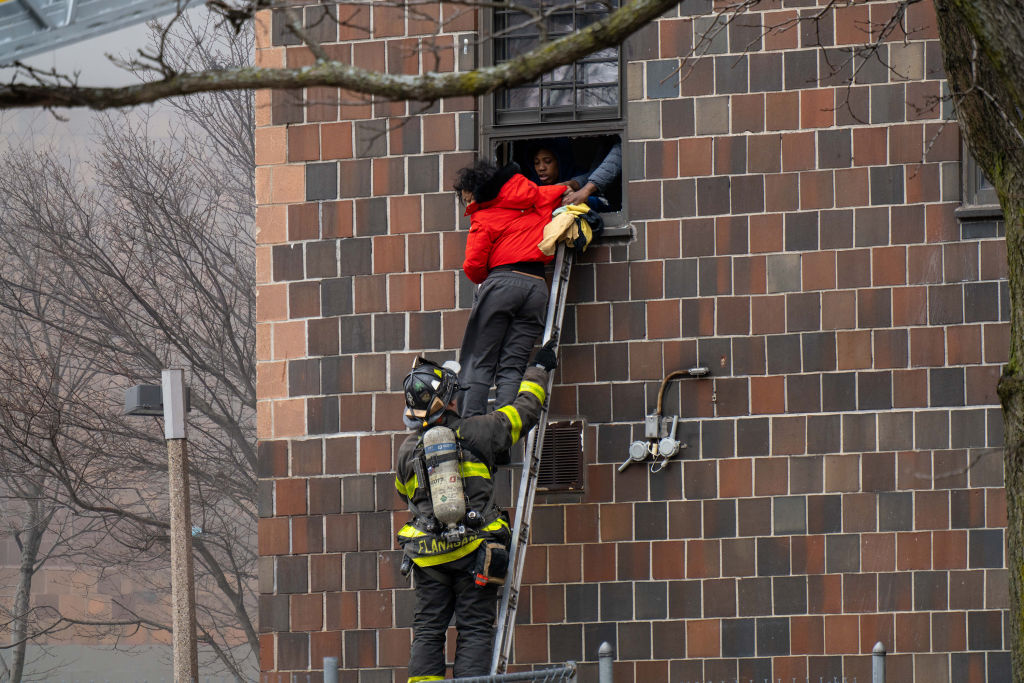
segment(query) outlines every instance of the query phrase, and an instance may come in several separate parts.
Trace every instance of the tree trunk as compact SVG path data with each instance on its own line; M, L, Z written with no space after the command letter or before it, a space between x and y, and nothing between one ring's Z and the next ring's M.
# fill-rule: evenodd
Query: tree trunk
M1024 150L1024 7L1019 0L935 0L946 73L959 122L973 156L997 190L1005 219L1010 301L1010 354L998 386L1004 416L1005 438L1004 463L1007 504L1006 560L1009 585L1009 644L1013 681L1024 683L1024 496Z
M11 683L20 683L24 674L27 645L30 638L30 603L31 589L42 539L46 527L38 498L27 500L28 514L23 531L19 535L20 562L17 587L13 605L12 641L14 645L10 671Z

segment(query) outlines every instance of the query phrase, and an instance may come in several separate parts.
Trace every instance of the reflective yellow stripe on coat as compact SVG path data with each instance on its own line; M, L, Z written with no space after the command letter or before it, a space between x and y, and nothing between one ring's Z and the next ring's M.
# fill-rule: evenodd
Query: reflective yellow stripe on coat
M510 433L512 444L516 443L519 439L522 426L522 420L517 410L512 405L507 405L500 408L496 411L504 414L508 419L510 423Z
M432 675L426 675L422 676L409 677L407 680L407 683L421 683L431 681L440 681L444 680L444 676Z
M395 482L396 488L400 494L404 495L407 499L411 499L417 487L418 483L415 473L404 485L396 476Z
M528 392L532 394L543 404L545 400L546 393L544 388L540 385L531 381L523 381L519 388L519 393Z

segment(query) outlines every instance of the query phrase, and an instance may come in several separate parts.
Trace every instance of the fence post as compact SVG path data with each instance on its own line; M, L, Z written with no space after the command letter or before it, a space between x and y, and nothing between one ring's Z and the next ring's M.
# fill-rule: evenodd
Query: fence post
M324 683L338 683L339 679L338 674L338 657L325 656L323 659L323 679Z
M613 683L613 649L610 643L606 641L600 645L598 656L598 663L599 683Z
M885 672L886 662L885 664L886 651L884 646L880 640L875 645L872 652L872 683L885 683Z

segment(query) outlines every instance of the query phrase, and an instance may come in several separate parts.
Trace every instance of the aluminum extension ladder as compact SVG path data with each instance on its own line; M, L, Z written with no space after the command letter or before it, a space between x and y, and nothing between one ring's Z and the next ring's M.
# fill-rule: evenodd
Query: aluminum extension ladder
M554 373L548 375L544 404L536 426L529 432L524 453L517 504L509 551L509 569L500 599L491 669L492 674L500 674L506 671L510 656L526 549L529 537L533 509ZM554 264L554 275L549 297L545 327L542 340L545 344L552 339L556 340L555 352L559 340L568 291L569 278L575 252L560 241L557 248Z

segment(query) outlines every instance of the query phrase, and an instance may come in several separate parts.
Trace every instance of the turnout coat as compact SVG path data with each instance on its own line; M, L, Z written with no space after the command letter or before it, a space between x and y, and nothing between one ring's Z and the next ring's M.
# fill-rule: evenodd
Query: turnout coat
M526 370L517 395L512 404L503 406L488 414L463 419L453 411L447 411L439 423L454 431L463 453L459 467L467 502L466 509L476 511L483 519L477 529L467 528L465 538L450 544L440 536L441 529L434 516L424 465L416 465L422 454L421 437L426 430L419 430L406 438L399 450L395 483L399 495L408 505L414 516L397 534L398 540L405 553L421 568L448 563L471 554L485 541L495 541L506 545L511 535L506 517L494 502L494 474L499 465L509 464L509 448L537 423L544 402L547 373L543 368L531 367Z

